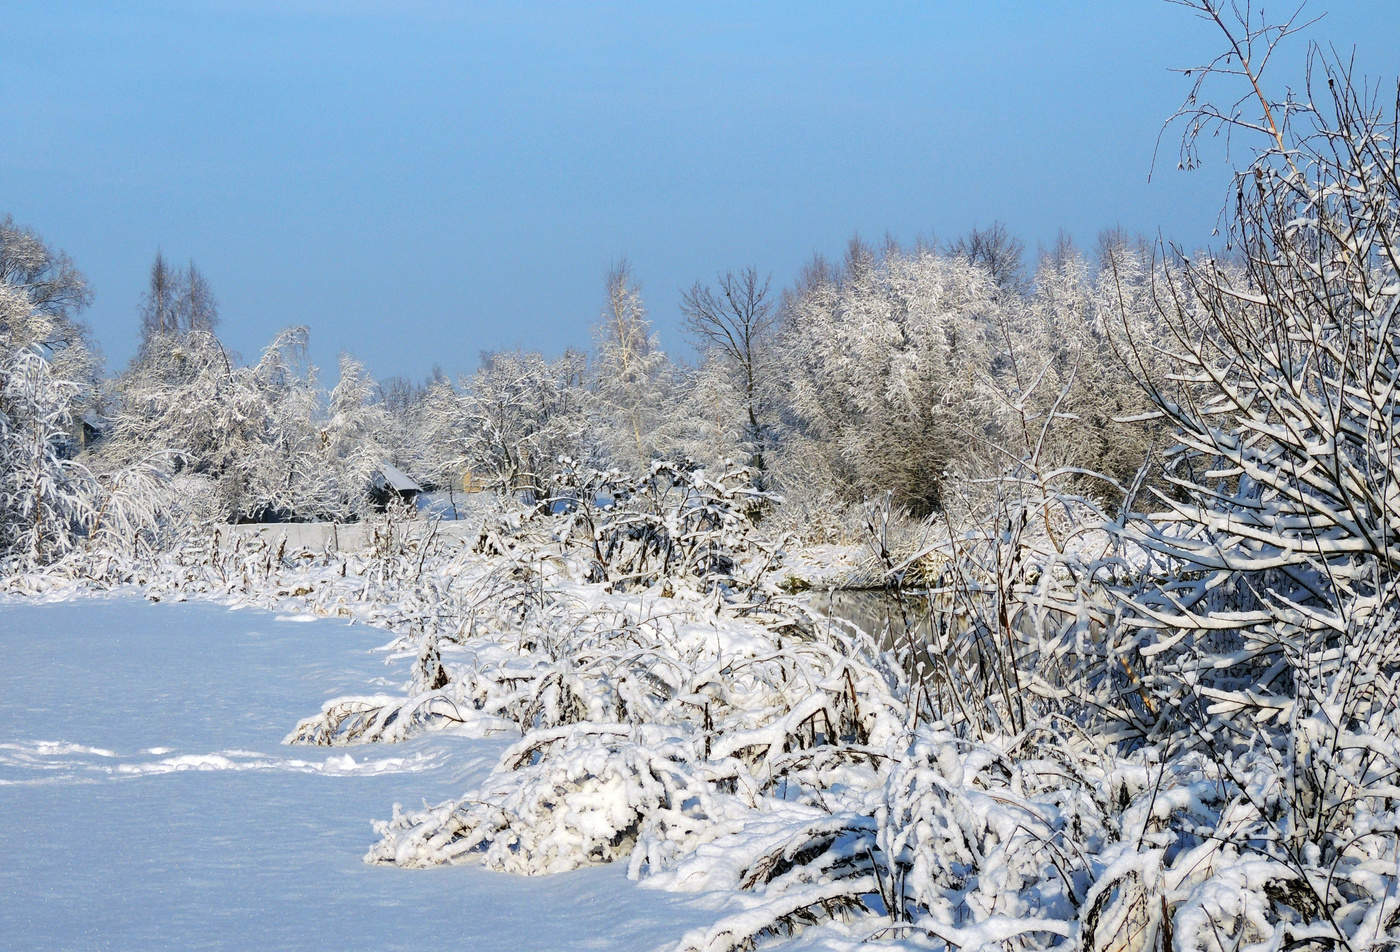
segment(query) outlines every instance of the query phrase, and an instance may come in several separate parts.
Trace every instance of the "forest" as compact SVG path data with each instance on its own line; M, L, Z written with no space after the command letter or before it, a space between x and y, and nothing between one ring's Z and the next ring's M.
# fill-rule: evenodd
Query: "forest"
M1089 250L1064 239L1031 262L1005 225L911 247L853 239L840 260L818 258L786 289L746 266L697 282L681 299L695 361L673 360L661 348L633 270L622 261L601 280L602 308L586 350L487 353L469 377L378 381L346 354L330 387L306 358L307 328L289 328L248 360L222 345L215 293L198 269L156 258L139 316L140 352L108 376L79 318L91 295L78 266L26 224L0 219L0 592L13 601L134 590L153 600L205 599L352 620L385 629L412 672L401 685L337 697L288 727L287 744L362 749L443 731L512 741L484 782L444 802L385 806L365 861L408 868L466 863L530 877L612 862L655 889L726 895L711 924L686 931L675 950L759 949L788 942L868 942L929 949L1382 950L1400 947L1400 244L1400 86L1371 87L1338 54L1314 48L1302 81L1272 92L1262 66L1295 25L1234 18L1214 0L1187 0L1220 33L1220 57L1188 74L1189 97L1169 126L1189 167L1211 137L1228 132L1238 158L1216 251L1187 250L1107 230ZM902 624L868 632L822 609L827 587L879 588ZM366 526L364 549L279 544L275 526L328 522ZM372 491L385 462L429 490L416 508Z

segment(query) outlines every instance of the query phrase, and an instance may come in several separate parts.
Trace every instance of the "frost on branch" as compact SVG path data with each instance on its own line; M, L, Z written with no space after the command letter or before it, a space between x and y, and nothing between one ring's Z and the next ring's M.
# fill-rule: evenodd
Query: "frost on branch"
M804 800L840 777L864 777L899 729L898 706L890 699L887 675L846 654L839 641L798 636L782 644L755 624L734 630L696 621L680 605L661 598L640 618L625 620L635 607L616 597L582 616L551 606L525 628L532 650L509 668L483 666L464 672L445 651L443 664L453 682L474 685L485 708L514 719L525 735L479 792L422 813L395 817L371 857L381 862L480 861L519 872L542 873L630 855L634 873L655 872L722 830L728 818L758 810L769 798Z
M562 872L588 864L605 863L631 855L633 864L666 865L710 836L725 812L724 798L692 774L692 749L677 741L664 739L659 731L630 729L615 725L579 725L568 728L534 732L504 755L501 766L484 787L470 795L408 816L396 810L393 819L376 827L382 838L367 856L368 861L415 867L471 860L502 871L535 875Z
M63 455L71 418L71 402L77 385L54 379L48 361L33 351L24 350L6 355L0 367L0 457L5 465L0 475L0 557L26 567L40 566L67 554L80 542L86 526L94 519L97 486L86 468Z
M1127 646L1160 719L1157 733L1172 756L1189 747L1208 751L1220 774L1219 839L1199 845L1194 874L1177 887L1174 935L1187 948L1301 943L1358 949L1395 942L1394 872L1370 878L1396 856L1395 776L1400 758L1394 725L1400 658L1392 645L1400 604L1400 464L1400 328L1394 319L1400 306L1400 168L1396 163L1397 117L1353 83L1348 63L1313 52L1308 85L1278 101L1264 95L1261 68L1294 25L1229 24L1215 0L1188 4L1225 30L1230 49L1202 72L1187 104L1183 153L1190 162L1201 130L1229 128L1260 143L1251 162L1238 173L1229 229L1239 264L1196 258L1156 290L1160 308L1172 330L1172 373L1151 391L1159 413L1176 428L1170 491L1159 493L1160 511L1128 520L1123 535L1145 553L1144 584L1131 598L1133 643ZM1247 98L1223 110L1200 98L1204 84L1223 75L1242 77ZM1259 119L1241 118L1246 101Z

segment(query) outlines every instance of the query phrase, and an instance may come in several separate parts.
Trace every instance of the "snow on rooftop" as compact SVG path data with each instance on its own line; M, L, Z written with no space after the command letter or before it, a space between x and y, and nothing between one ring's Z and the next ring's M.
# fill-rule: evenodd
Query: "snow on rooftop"
M379 470L381 478L387 487L399 492L422 492L421 487L410 477L389 463L385 462L380 464Z

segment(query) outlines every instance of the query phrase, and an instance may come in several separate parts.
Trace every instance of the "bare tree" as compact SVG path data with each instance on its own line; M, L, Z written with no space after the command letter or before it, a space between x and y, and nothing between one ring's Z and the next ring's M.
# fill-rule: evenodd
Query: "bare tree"
M212 330L219 322L217 304L209 284L194 262L190 261L180 281L179 292L176 301L176 314L180 329L186 332L196 330Z
M683 295L681 306L688 328L702 350L718 355L730 369L742 392L746 416L745 441L750 447L752 466L761 471L764 467L762 430L759 420L763 365L774 327L776 314L769 294L771 277L760 280L753 266L738 272L728 272L718 277L718 291L698 282Z
M162 253L158 251L151 267L148 288L141 305L141 329L143 350L158 336L173 332L177 329L174 325L175 276L167 264Z
M159 338L185 334L195 330L210 331L218 324L217 304L207 280L192 260L183 271L172 268L159 250L152 264L147 291L141 305L141 331L143 352Z
M970 262L987 270L998 287L1007 292L1022 293L1026 284L1022 263L1024 249L1022 243L1008 232L1004 224L996 222L984 229L975 228L965 236L952 243L947 250L951 256L964 258Z

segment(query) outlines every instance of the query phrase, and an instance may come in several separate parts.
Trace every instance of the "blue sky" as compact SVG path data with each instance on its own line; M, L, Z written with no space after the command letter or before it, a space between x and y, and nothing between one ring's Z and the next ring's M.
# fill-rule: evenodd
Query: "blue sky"
M1034 251L1064 228L1084 247L1109 225L1198 246L1208 243L1229 175L1223 162L1180 174L1170 140L1147 182L1157 131L1188 88L1169 68L1194 64L1217 50L1217 37L1184 9L1156 0L948 3L477 3L232 0L209 3L7 3L0 64L0 208L74 256L97 296L86 317L115 370L135 351L138 303L157 247L176 262L195 259L219 298L226 341L249 358L287 324L310 325L313 359L329 372L340 350L355 352L378 376L470 372L484 349L585 346L602 305L604 271L620 256L630 258L665 346L684 355L678 297L693 281L751 264L785 286L815 251L837 257L850 236L948 239L1000 219ZM1305 36L1351 49L1371 76L1392 76L1400 4L1339 2L1306 10L1329 15ZM1297 81L1303 43L1296 41L1277 78Z

